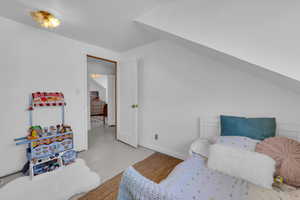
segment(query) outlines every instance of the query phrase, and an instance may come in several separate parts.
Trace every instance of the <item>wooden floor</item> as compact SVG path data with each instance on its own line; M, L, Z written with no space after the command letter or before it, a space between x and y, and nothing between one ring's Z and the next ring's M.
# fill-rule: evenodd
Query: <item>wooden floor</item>
M134 168L147 178L157 183L166 178L176 165L183 161L163 154L158 153L154 153L154 154L142 161L135 164ZM122 174L120 174L107 181L100 186L94 190L88 193L84 196L79 199L81 200L115 200L117 197L119 184L121 179Z

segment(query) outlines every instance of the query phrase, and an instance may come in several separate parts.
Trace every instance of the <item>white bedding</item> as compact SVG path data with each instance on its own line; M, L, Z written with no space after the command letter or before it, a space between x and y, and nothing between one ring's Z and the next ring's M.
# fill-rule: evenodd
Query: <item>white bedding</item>
M300 190L295 190L288 192L285 190L276 190L259 187L241 179L226 175L208 168L206 164L207 159L196 153L191 152L191 156L187 160L176 166L174 170L170 173L168 177L159 184L157 184L147 179L141 175L132 168L125 171L123 175L119 192L118 200L150 200L155 199L162 200L174 198L169 198L171 194L176 199L189 200L300 200ZM238 148L250 151L253 151L255 144L246 140L237 141ZM233 145L236 146L231 140L218 141L221 143Z
M274 190L262 188L254 185L246 181L236 178L208 169L206 165L206 159L196 154L192 154L188 159L177 166L175 168L166 179L162 181L159 185L165 188L167 191L184 200L300 200L300 190L282 191L278 189Z
M159 184L167 188L166 189L175 194L183 199L194 200L248 200L248 193L249 185L246 181L225 175L221 173L208 169L205 164L205 160L199 156L195 154L189 158L184 162L178 165L164 181Z
M205 162L205 158L195 154L177 166L166 179L159 184L157 184L144 177L135 170L132 167L125 171L123 175L118 196L118 200L154 200L152 199L161 200L300 200L300 191L294 189L289 192L283 192L284 190L274 190L262 188L249 183L240 179L231 177L221 173L213 171L207 168Z

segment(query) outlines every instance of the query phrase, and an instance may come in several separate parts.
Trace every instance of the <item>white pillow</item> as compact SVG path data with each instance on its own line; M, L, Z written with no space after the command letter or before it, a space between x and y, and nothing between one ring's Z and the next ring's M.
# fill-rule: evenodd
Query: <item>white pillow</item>
M266 155L260 153L249 151L220 144L215 144L210 146L209 153L208 164L208 168L215 170L234 177L243 179L252 183L259 186L270 189L272 188L273 180L273 176L275 172L275 161L270 157Z
M256 145L257 144L261 141L257 140L255 140L247 137L239 136L219 136L216 140L215 144L222 144L228 146L230 146L246 150L251 151L255 151Z
M192 155L194 153L199 155L205 158L208 158L209 150L209 146L212 144L208 141L210 140L200 138L196 140L192 143L192 144L190 148L190 150L189 154Z

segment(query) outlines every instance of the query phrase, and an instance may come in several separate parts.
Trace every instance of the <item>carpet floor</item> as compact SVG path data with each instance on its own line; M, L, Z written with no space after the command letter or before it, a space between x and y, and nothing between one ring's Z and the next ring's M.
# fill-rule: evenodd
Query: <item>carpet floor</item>
M155 153L144 160L137 163L133 165L135 169L141 173L142 175L155 182L158 183L167 177L169 173L173 170L175 166L179 164L182 160L172 157L159 153ZM100 186L79 199L80 200L116 200L117 198L118 191L120 180L121 182L122 172L114 177L100 185Z

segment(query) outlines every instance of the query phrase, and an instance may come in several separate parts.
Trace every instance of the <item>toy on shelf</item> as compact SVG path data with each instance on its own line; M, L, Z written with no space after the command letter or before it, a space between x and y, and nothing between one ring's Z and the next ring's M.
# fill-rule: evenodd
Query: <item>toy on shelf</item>
M53 159L51 160L50 160L46 162L36 165L33 166L34 177L35 176L43 173L50 172L60 167L60 163L58 159Z
M70 150L68 151L64 153L63 152L62 159L63 165L68 165L75 162L77 156L77 152L73 150Z
M43 130L42 130L41 126L31 126L29 129L29 135L27 137L28 140L32 140L37 139L42 136L42 134Z
M64 111L66 103L64 101L64 96L62 93L54 92L38 92L32 94L32 98L31 103L29 107L30 119L30 127L28 130L28 134L26 137L16 138L15 140L17 145L26 144L28 145L27 151L27 156L29 163L29 173L31 177L36 176L40 174L52 171L58 168L75 162L77 153L73 149L73 134L71 126L65 125L64 122ZM45 106L60 106L62 109L62 123L55 126L46 127L42 127L38 125L33 125L32 117L33 111L35 107L42 107Z

